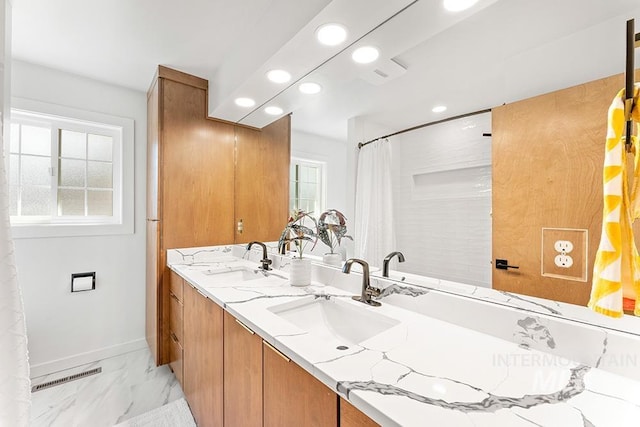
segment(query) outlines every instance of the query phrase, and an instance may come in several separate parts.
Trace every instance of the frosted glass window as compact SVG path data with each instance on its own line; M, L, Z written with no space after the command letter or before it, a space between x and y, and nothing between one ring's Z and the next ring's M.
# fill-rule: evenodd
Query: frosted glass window
M18 199L19 187L15 186L10 186L9 189L9 211L11 216L14 216L18 214Z
M85 187L85 174L86 162L83 160L77 160L61 159L59 165L59 185L65 187Z
M10 154L9 173L9 182L13 185L18 185L19 181L19 170L20 156L16 154Z
M12 225L20 225L17 235L58 235L62 229L65 235L84 235L89 228L106 226L124 227L123 215L130 216L133 181L123 175L123 167L132 170L133 151L128 147L123 151L123 132L125 128L130 129L134 122L128 120L83 112L76 118L65 118L55 110L48 113L39 113L13 109L12 116L8 157L9 206ZM89 121L86 117L107 118L107 123ZM65 225L47 230L41 226L46 224ZM73 230L69 225L83 225L82 230ZM123 185L127 185L127 201L123 197ZM38 223L38 227L21 227Z
M68 158L85 159L86 157L87 135L84 133L65 130L61 130L60 135L60 157Z
M51 130L47 128L28 125L21 125L21 153L45 156L51 156Z
M113 179L112 172L112 164L104 162L96 162L91 161L87 162L88 172L88 187L99 188L112 188Z
M72 216L85 215L85 190L65 189L59 189L58 194L58 215L64 216L68 215Z
M23 155L21 158L20 176L22 185L51 185L51 178L49 173L50 163L50 159L46 157L32 156Z
M46 216L50 215L50 188L37 186L23 186L21 193L21 215L26 216Z
M10 152L13 153L19 153L20 135L20 125L16 123L12 123L11 125L10 138Z
M113 204L112 206L113 196L112 191L103 191L89 190L87 193L87 201L88 215L113 216Z
M90 160L98 160L107 161L111 162L113 157L113 137L107 136L88 134L88 154L87 158Z
M305 160L292 159L290 174L290 209L300 209L306 212L310 212L317 217L323 210L323 182L324 164Z

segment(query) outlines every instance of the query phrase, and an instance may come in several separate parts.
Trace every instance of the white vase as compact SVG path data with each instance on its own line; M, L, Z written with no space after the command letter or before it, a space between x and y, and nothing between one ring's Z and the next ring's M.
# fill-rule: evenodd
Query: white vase
M311 281L311 259L295 257L291 259L291 267L289 272L290 280L290 284L293 286L306 286L310 285Z
M329 265L336 266L340 267L342 264L342 255L338 253L327 253L323 255L323 263Z

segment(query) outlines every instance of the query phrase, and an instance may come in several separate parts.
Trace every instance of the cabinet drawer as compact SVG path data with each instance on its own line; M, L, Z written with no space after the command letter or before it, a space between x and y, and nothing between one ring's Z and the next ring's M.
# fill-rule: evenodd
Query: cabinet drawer
M183 292L184 280L177 274L171 270L170 283L169 287L170 293L173 293L182 304L183 301Z
M169 329L175 336L178 341L182 344L183 340L183 305L173 293L170 293L169 312Z
M181 386L183 385L183 350L181 344L179 343L175 334L170 334L169 355L169 364Z

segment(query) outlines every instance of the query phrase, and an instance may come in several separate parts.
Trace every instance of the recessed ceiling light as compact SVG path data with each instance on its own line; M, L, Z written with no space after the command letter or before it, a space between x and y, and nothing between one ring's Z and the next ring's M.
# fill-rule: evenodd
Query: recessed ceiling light
M279 107L275 106L269 106L264 109L264 110L267 114L272 115L279 115L283 113L283 109Z
M379 51L377 48L370 46L365 46L357 49L353 52L352 57L353 60L358 63L365 64L373 62L378 59L379 55Z
M320 92L322 88L319 84L312 82L306 82L299 85L299 91L305 94L316 94Z
M333 23L328 23L330 24L325 24L319 27L316 32L316 36L319 42L325 45L331 46L335 46L345 41L347 36L347 32L345 28L341 25Z
M478 0L444 0L443 3L445 9L452 12L457 12L465 10L471 7L476 4Z
M244 108L252 107L255 105L255 101L253 99L244 97L240 97L235 99L235 104L241 107L246 107Z
M284 70L276 69L272 70L267 73L267 78L272 82L281 84L290 81L291 77L291 74Z
M445 106L439 105L441 106L436 106L431 110L435 113L439 113L443 112L447 110L447 107Z

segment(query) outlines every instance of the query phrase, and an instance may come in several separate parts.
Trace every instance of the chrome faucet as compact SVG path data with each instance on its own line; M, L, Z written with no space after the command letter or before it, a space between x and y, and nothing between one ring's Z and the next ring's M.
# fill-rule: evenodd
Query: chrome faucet
M267 253L267 248L265 244L261 242L255 241L248 243L246 250L250 250L253 245L256 244L261 246L263 251L263 259L259 262L261 262L261 264L260 268L263 270L271 270L270 265L272 264L272 260L269 259Z
M383 271L382 273L383 277L389 277L389 264L391 260L394 256L397 256L399 262L405 262L405 258L403 254L399 251L395 251L386 256L383 261Z
M359 301L372 306L380 306L382 303L371 300L371 296L376 296L380 295L381 290L371 287L370 284L369 265L366 261L359 259L351 258L346 261L343 267L342 272L349 275L353 263L361 264L363 271L363 277L362 282L361 295L352 297L354 300Z

